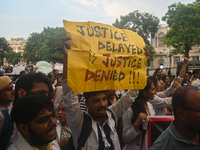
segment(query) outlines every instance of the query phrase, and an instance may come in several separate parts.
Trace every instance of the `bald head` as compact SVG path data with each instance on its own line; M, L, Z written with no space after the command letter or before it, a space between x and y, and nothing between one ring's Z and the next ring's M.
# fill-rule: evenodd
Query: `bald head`
M176 90L173 95L172 100L172 105L174 113L175 119L177 115L176 113L176 109L179 107L183 108L184 107L188 107L188 105L191 105L196 102L194 101L199 101L200 103L200 99L192 98L199 95L200 97L200 92L196 87L190 86L182 86Z

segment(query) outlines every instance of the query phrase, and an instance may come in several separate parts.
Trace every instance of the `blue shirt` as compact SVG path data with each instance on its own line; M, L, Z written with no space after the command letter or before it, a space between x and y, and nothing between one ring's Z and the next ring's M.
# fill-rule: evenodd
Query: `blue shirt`
M200 150L200 147L195 143L189 141L179 133L173 124L173 121L170 126L161 134L150 148L149 150Z

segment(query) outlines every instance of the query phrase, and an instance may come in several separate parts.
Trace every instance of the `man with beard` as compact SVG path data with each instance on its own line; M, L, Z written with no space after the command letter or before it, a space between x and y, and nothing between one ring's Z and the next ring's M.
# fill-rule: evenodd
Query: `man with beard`
M175 119L167 129L159 136L150 149L151 150L172 150L176 149L185 150L199 150L200 148L200 139L199 135L200 131L200 92L197 88L190 86L182 86L175 91L172 98L172 105Z
M31 93L21 98L15 103L11 112L11 118L16 124L17 128L22 135L19 139L8 148L8 150L37 150L60 150L60 148L58 144L54 139L56 138L56 121L55 112L53 108L53 104L49 97L43 94L37 93Z
M108 102L107 97L105 91L86 92L82 94L86 100L85 102L88 109L87 115L89 116L90 120L83 130L85 115L81 111L79 103L78 98L75 93L73 93L67 84L66 80L62 80L63 95L64 105L66 112L68 125L72 131L73 142L75 149L90 150L103 150L107 149L112 150L121 150L118 136L115 128L117 120L123 115L130 105L134 101L138 94L138 90L130 90L123 95L120 100L119 100L114 104L108 107ZM71 38L67 38L63 40L62 48L64 52L63 73L63 79L67 79L67 60L69 45L68 41ZM88 136L85 142L81 142L82 131L87 129L85 128L90 128L89 133L87 131ZM151 56L147 51L145 52L147 59Z
M85 102L88 109L87 115L91 118L91 122L87 124L91 129L88 137L82 148L84 150L94 149L98 149L102 150L105 149L116 150L120 150L119 139L115 128L116 122L124 113L132 102L134 101L138 94L138 90L130 90L117 102L109 107L108 106L108 102L105 91L87 92L83 93L86 100ZM66 80L63 80L63 93L64 105L66 112L68 125L72 131L73 142L76 150L80 148L79 142L78 142L82 131L82 127L84 120L84 115L81 110L79 103L78 98L75 93L74 94L66 83Z
M154 77L155 75L159 81L162 79L162 75L163 75L162 69L158 68L157 68L154 73Z

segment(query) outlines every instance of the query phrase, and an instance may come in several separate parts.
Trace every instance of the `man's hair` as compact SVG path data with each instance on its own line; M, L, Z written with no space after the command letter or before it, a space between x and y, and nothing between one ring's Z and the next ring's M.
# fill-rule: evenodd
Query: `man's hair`
M27 72L24 70L20 72L19 76L21 76Z
M58 69L54 69L54 71L53 69L54 75L57 70L59 73Z
M100 91L88 92L84 92L83 95L85 98L87 102L89 98L93 96L96 96L98 94L105 93L106 95L106 93L105 89L104 91Z
M19 100L15 103L14 104L11 113L11 119L15 122L17 126L22 123L22 124L26 124L30 122L38 115L41 110L46 109L50 111L53 111L53 103L49 97L43 94L37 93L30 93L26 95L18 99Z
M192 86L183 86L179 87L173 94L172 99L172 105L175 118L177 117L176 110L178 107L187 107L187 102L188 102L187 100L188 96L187 96L190 91L199 91L196 87Z
M51 74L53 73L48 73L47 77L50 79L51 79L53 75Z
M192 75L193 74L189 71L187 71L188 75Z
M47 84L47 85L49 88L50 90L51 83L50 85L50 81L46 76L46 75L40 72L37 73L33 72L29 72L31 73L23 74L17 81L15 87L15 101L14 99L15 103L18 98L18 90L21 88L25 90L26 92L30 92L33 88L34 87L34 83L38 83L43 82L41 83Z
M194 74L199 74L199 69L194 69L193 72L194 77L196 75Z
M160 68L156 68L155 71L156 74L159 70L163 70Z

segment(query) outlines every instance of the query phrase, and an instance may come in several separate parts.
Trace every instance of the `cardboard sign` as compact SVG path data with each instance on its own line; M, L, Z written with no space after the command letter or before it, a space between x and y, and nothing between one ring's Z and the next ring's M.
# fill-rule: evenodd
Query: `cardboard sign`
M105 90L110 89L114 90L123 89L143 89L146 85L146 59L143 48L146 46L142 38L137 34L130 30L124 29L120 29L112 26L99 23L91 22L70 22L64 20L64 26L67 32L67 36L71 37L72 39L70 42L71 48L68 55L68 84L74 93Z

